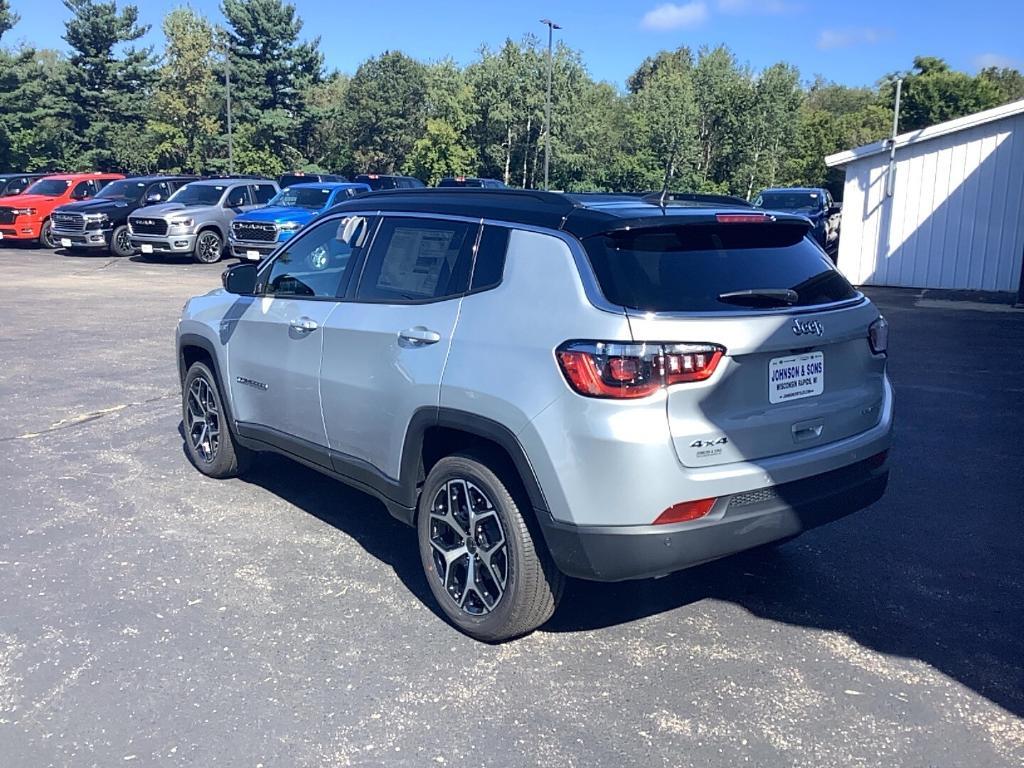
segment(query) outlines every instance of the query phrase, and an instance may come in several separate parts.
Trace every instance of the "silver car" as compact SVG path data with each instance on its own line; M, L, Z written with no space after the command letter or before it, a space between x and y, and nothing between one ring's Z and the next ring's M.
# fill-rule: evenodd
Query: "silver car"
M239 264L224 273L224 289L189 300L177 329L186 449L199 471L216 478L243 473L254 451L279 452L378 497L394 516L416 528L426 579L444 613L462 631L484 641L501 641L531 631L553 615L566 576L609 581L659 576L747 549L781 541L878 501L887 486L894 397L886 375L888 324L866 297L850 286L808 234L807 218L727 207L695 197L677 205L626 197L591 198L540 192L455 189L374 193L346 203L304 230L261 264Z
M131 246L145 254L171 254L190 255L199 263L215 263L223 256L231 222L239 214L264 205L280 191L275 181L239 178L222 178L194 181L178 189L166 202L138 209L128 217Z

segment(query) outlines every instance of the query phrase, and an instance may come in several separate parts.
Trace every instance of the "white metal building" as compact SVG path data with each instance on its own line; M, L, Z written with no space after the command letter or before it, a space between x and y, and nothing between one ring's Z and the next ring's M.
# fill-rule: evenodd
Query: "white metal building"
M882 141L826 157L826 165L846 169L838 266L854 284L1018 292L1024 288L1024 100L898 136L892 195L886 194L890 154L887 144Z

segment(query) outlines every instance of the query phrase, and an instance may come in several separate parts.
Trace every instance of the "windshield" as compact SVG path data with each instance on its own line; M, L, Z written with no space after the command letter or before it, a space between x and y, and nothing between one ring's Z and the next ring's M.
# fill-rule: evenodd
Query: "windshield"
M145 183L126 180L119 180L110 183L103 187L96 197L97 198L120 200L135 201L140 198L145 188Z
M736 300L722 300L723 293L790 289L798 294L792 306L808 306L856 298L856 292L820 250L805 238L806 226L753 224L695 224L681 227L654 227L588 237L584 244L602 290L607 298L615 304L644 311L663 312L697 312L736 311Z
M330 189L308 188L287 188L271 199L268 204L273 206L296 207L319 210L326 206L330 195Z
M788 211L816 211L822 207L822 196L816 192L803 192L779 191L777 192L762 192L755 201L755 206L766 209Z
M169 197L168 202L176 202L187 206L216 205L221 198L226 187L225 185L194 184L187 184Z
M25 190L24 194L31 194L54 197L62 195L70 186L71 182L66 180L48 179L41 179L33 184Z

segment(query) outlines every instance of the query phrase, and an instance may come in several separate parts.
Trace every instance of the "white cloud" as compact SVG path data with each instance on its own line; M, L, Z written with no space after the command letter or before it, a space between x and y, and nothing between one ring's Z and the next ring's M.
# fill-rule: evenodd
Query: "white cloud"
M830 50L877 43L887 34L887 30L865 27L861 28L827 29L821 31L817 40L817 48L821 50Z
M1019 68L1020 62L1011 57L996 53L982 53L975 57L973 61L975 67L980 70L990 67L1003 68Z
M657 31L666 31L697 26L706 20L708 16L708 9L706 3L701 0L683 4L665 3L647 12L641 20L641 26L646 29Z
M724 14L741 15L777 15L795 12L801 9L799 4L786 0L717 0L716 5L718 10Z

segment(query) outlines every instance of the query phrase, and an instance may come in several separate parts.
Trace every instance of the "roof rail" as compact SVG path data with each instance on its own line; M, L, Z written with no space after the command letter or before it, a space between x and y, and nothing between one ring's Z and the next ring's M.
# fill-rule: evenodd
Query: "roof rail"
M665 202L680 205L692 204L697 205L713 205L718 206L725 205L749 208L753 206L750 202L742 198L730 195L709 193L669 192L664 197ZM653 192L640 195L642 201L653 204L660 204L662 197L661 192Z

